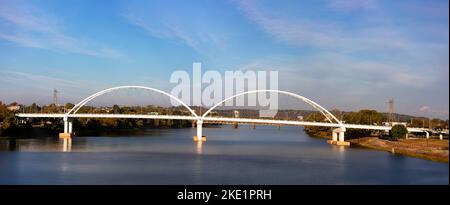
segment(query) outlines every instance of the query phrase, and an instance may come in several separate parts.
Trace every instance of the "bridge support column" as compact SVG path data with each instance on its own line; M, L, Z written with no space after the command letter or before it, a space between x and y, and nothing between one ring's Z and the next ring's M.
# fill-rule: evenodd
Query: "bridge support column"
M202 133L202 127L203 121L201 120L197 120L196 125L197 123L197 135L193 137L193 140L199 142L207 141L206 140L206 136L203 136Z
M73 133L72 129L73 131L73 124L72 120L68 120L68 133Z
M338 139L337 135L337 131L336 133L333 129L332 134L332 141L337 141L337 137Z
M339 142L344 142L345 136L345 132L344 131L340 131L339 134Z
M346 131L345 127L340 127L342 128L337 128L333 130L332 131L332 140L328 140L327 143L334 145L345 146L349 146L350 144L350 143L345 141L345 131Z
M443 140L443 135L441 134L439 134L439 139L442 140Z
M405 136L405 139L408 139L409 135L408 137L409 133L407 132Z
M426 132L426 139L430 139L428 138L430 137L429 132Z
M64 132L59 134L59 138L62 139L64 139L71 138L72 124L73 123L68 121L70 120L66 117L64 117L63 120L64 128Z
M69 128L68 123L68 119L66 118L63 119L64 125L64 133L68 133L68 126Z

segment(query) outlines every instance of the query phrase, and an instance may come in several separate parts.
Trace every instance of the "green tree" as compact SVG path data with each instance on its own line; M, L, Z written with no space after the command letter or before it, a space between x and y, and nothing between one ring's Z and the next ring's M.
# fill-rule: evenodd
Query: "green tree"
M0 122L2 122L7 115L9 111L6 106L7 105L4 105L0 100Z
M382 120L382 114L374 110L361 110L357 112L352 112L347 114L344 116L344 120L346 123L357 124L366 124L368 125L379 124L377 125L381 124Z
M15 124L16 118L14 113L12 112L8 112L2 121L2 124L1 129L6 130L12 128Z
M396 125L394 125L391 129L390 133L393 140L397 140L399 138L405 138L407 133L408 133L407 129L404 125L398 124Z
M314 112L310 114L305 118L307 120L305 121L321 122L325 122L326 120L325 116L322 113L318 112Z
M343 119L343 112L337 109L333 109L329 112L332 114L339 120Z
M321 113L317 112L314 112L310 114L305 118L306 121L321 122L325 122L326 120L325 116ZM321 132L328 131L331 129L327 127L311 126L305 126L305 131L311 134L313 134Z
M43 108L42 108L44 113L59 113L60 109L55 104L51 104L47 106L43 106Z
M71 103L66 103L65 105L65 109L68 110L72 109L75 105Z
M14 125L15 119L15 115L12 111L8 110L6 105L1 102L0 103L0 121L2 125L0 128L0 129L5 130L10 128ZM17 104L16 102L15 104Z
M120 114L120 107L117 105L113 105L112 112L114 114Z
M423 127L424 125L425 118L412 118L410 121L410 126L413 127Z
M353 112L347 113L343 116L343 120L347 123L352 124L360 124L373 125L375 124L380 125L382 122L382 114L377 112L376 110L372 110L364 109L357 112ZM346 138L350 139L369 136L370 135L372 131L371 130L355 129L347 129L346 134Z

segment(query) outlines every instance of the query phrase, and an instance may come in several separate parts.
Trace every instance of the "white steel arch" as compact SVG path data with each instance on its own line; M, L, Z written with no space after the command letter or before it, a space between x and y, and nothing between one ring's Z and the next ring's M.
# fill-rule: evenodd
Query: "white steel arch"
M193 116L198 117L199 117L191 108L178 98L168 93L161 90L149 87L143 86L116 86L118 87L114 87L97 92L84 99L78 103L71 109L65 114L65 118L69 117L70 115L74 114L82 107L87 103L97 97L110 92L117 90L124 89L128 89L132 88L148 90L156 92L167 96L176 101L182 105L190 111Z
M243 92L227 98L216 104L208 110L202 115L202 118L204 118L213 110L220 105L227 101L232 99L243 95L256 93L271 92L282 94L283 94L294 97L303 101L310 105L320 112L325 116L327 120L333 123L329 116L336 121L339 125L343 125L343 123L327 110L318 104L311 100L307 98L297 94L291 92L276 90L253 90L251 91Z

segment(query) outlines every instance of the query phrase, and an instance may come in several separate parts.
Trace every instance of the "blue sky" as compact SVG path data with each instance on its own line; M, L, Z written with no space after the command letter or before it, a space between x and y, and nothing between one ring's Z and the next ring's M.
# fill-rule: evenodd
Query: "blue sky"
M360 0L274 1L214 1L208 0L186 1L154 1L72 0L68 1L46 0L33 1L17 0L0 0L0 100L7 102L17 101L23 103L48 103L52 101L52 89L59 88L62 102L75 102L96 91L113 86L135 84L151 86L168 91L175 85L169 83L170 74L176 70L191 71L193 62L201 62L204 70L278 70L280 81L279 88L306 96L329 109L354 110L369 108L387 111L386 101L393 97L396 102L396 111L400 113L448 119L449 101L449 4L446 0L425 1Z

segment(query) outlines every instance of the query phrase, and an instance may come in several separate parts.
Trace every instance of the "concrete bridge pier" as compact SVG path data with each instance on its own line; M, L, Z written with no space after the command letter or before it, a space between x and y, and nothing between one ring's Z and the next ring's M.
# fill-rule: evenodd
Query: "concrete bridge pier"
M428 138L430 137L429 132L426 132L426 139L430 139Z
M439 139L442 140L443 140L443 135L441 134L439 134Z
M342 128L337 128L333 130L332 131L332 140L328 140L327 143L340 146L349 146L350 144L350 142L345 141L345 131L346 131L345 127L340 127Z
M73 127L72 124L72 120L66 117L63 118L64 126L64 132L59 134L59 138L62 139L64 139L71 138L72 128Z
M344 142L345 138L345 131L340 131L339 134L339 142Z
M335 141L333 142L337 141L338 137L337 134L338 133L333 130L332 133L332 141Z
M68 133L73 133L73 130L72 132L73 128L73 120L69 119L68 122Z
M66 116L63 120L64 126L64 132L62 133L68 133L68 119Z
M197 135L193 137L193 140L199 142L207 141L206 140L206 136L203 136L202 133L202 128L203 120L199 119L201 120L197 120L196 125L197 123Z

